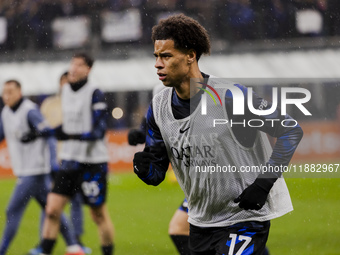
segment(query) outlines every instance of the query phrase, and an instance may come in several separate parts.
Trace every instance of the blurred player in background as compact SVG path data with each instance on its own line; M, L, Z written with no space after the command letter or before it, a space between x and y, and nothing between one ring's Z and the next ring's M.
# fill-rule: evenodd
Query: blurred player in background
M45 128L46 124L36 104L29 100L22 97L21 86L19 82L15 80L10 80L4 83L2 95L5 106L1 112L0 125L0 140L6 139L7 145L9 150L13 172L18 178L16 186L6 211L7 218L0 248L0 255L5 254L18 229L23 213L31 198L35 198L44 211L47 197L51 185L50 170L55 170L59 167L56 157L56 142L54 138L40 138L25 144L21 142L21 138L27 133L32 131L37 132L41 129ZM76 243L74 234L67 224L66 218L62 215L61 227L61 231L69 247ZM40 250L35 250L36 254Z
M64 84L68 83L68 72L66 72L61 75L59 82L59 92L54 96L49 97L44 100L42 104L40 109L42 114L47 122L51 128L56 128L62 124L62 116L61 95L60 95L62 87ZM81 236L83 233L83 225L82 196L80 192L77 192L71 200L71 204L70 215L72 225L73 225L76 237L78 243L83 249L86 254L91 254L91 249L84 246L81 240ZM58 155L61 149L62 142L58 142L57 147L57 157L59 161ZM56 172L51 175L55 176Z
M168 232L170 237L175 245L178 252L182 255L189 255L190 253L188 245L189 235L189 231L188 214L187 201L185 198L180 206L176 211L171 220L170 220ZM128 143L133 146L135 146L138 144L144 144L146 136L146 119L147 118L143 117L142 122L139 129L133 129L129 131L128 136ZM159 84L154 87L152 95L154 96L164 88L163 84Z
M134 159L134 171L142 181L150 185L158 185L163 181L170 161L180 185L188 201L190 230L189 245L192 255L239 254L263 254L268 237L271 220L285 214L293 209L287 187L281 173L229 172L212 175L194 170L205 162L211 162L211 165L234 166L239 170L243 166L287 166L302 136L302 131L299 125L291 125L295 123L289 115L282 115L277 108L270 116L253 114L245 104L245 115L233 115L233 95L229 90L213 87L219 81L199 71L198 62L202 54L210 54L210 41L206 30L196 21L180 13L163 20L151 30L154 44L155 65L159 78L167 88L163 90L153 98L147 114L146 127L146 144L143 152L136 153ZM213 127L209 125L209 118L233 120L239 122L243 119L262 119L265 124L257 128L239 125ZM204 89L213 88L224 102L222 107L215 107L213 100L207 100L209 114L203 116L198 109ZM254 108L270 109L271 103L263 104L264 100L253 93ZM261 131L278 138L272 151L266 136ZM234 84L245 96L247 99L248 88ZM198 78L200 82L190 87L191 78ZM280 120L273 124L265 120L274 118ZM287 124L285 127L280 124L284 119Z
M109 255L113 254L114 247L113 240L114 230L106 204L108 165L108 153L104 138L107 127L107 107L103 93L87 80L90 73L94 60L85 53L80 53L74 55L71 61L68 78L69 83L63 85L61 94L62 106L62 125L48 132L36 134L38 136L46 136L55 135L59 140L63 140L62 146L59 156L61 160L61 169L56 173L54 186L50 194L49 192L46 209L46 216L43 229L42 254L51 254L58 234L60 221L60 216L68 200L74 196L79 191L82 193L84 202L90 206L91 215L98 228L99 236L103 255ZM67 254L79 255L84 254L80 246L79 246Z

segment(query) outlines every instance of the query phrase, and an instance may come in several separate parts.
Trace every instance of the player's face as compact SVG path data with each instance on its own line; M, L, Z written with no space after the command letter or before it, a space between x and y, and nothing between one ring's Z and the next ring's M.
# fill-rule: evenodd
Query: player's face
M17 87L15 83L9 82L11 83L6 83L3 88L2 97L5 105L12 107L22 98L21 89Z
M73 83L86 79L91 69L82 58L73 58L71 61L68 77L68 81L71 83Z
M157 70L157 74L159 78L163 83L163 85L170 87L175 87L180 86L183 81L188 78L190 69L190 65L188 63L188 55L177 49L175 49L174 42L173 40L156 40L154 44L154 56L156 57L156 61L155 66Z

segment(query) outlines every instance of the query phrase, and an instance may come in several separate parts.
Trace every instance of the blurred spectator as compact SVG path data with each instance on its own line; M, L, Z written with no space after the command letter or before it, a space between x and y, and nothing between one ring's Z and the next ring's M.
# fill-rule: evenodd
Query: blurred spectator
M284 38L298 36L327 36L340 35L340 5L338 0L214 0L208 1L202 0L72 0L0 0L0 16L6 18L7 28L7 41L0 46L0 50L14 50L31 48L48 49L52 48L52 37L51 24L56 17L70 17L82 15L88 16L91 21L92 37L100 41L101 19L101 14L108 11L115 12L126 11L130 8L138 8L141 13L143 32L142 43L150 43L151 28L159 18L178 12L183 12L195 18L207 27L208 31L214 37L231 41L273 38ZM309 9L317 16L321 16L321 31L302 33L297 28L296 20L297 14Z
M291 16L293 11L291 5L287 1L279 0L262 0L262 6L259 8L257 8L257 16L261 15L262 19L262 28L259 29L263 33L262 38L279 38L290 37L291 32L290 29L292 23L291 20ZM252 1L253 4L259 1Z
M340 35L340 7L339 0L328 0L328 6L329 12L328 16L329 18L328 22L329 26L329 33L331 36L336 35Z
M52 33L51 24L53 20L57 17L61 17L63 13L60 0L59 2L55 0L41 0L41 4L36 14L36 20L37 20L39 24L36 31L37 33L37 44L39 48L44 49L48 49L52 47Z
M61 13L63 17L75 15L76 11L75 8L76 8L73 2L68 0L60 0Z
M253 39L254 37L255 11L251 8L251 4L249 0L229 0L226 6L226 15L224 18L230 25L231 31L233 36L235 40Z
M76 16L77 15L87 15L91 12L89 11L94 11L97 9L91 9L96 5L93 5L93 3L89 1L79 0L73 0L73 5L74 3L75 8L74 8Z

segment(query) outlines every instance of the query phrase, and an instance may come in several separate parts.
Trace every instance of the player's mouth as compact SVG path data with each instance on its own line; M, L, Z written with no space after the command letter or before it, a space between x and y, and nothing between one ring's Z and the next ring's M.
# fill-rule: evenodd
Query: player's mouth
M166 74L158 73L156 74L159 76L159 80L164 80L166 78Z

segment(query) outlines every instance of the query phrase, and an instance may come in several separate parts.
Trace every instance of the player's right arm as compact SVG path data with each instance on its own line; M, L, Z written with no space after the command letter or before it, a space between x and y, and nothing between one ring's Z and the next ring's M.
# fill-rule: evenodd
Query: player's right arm
M27 120L30 127L30 128L34 134L38 134L40 133L42 137L46 138L47 143L50 151L50 159L51 171L55 171L59 169L59 164L57 158L57 143L56 139L52 136L47 135L52 131L50 131L51 129L44 118L39 109L33 109L28 112L27 116Z
M159 184L164 180L166 172L168 168L169 164L169 160L163 139L160 132L159 128L156 123L154 117L153 113L152 104L150 104L146 117L146 136L145 147L143 152L137 152L134 157L133 163L134 167L134 171L138 176L142 180L147 184L155 186Z
M27 116L27 120L30 127L30 131L24 134L21 138L21 142L26 143L33 141L39 137L47 138L56 136L55 135L55 131L49 127L43 116L39 110L40 109L33 109L28 112Z

